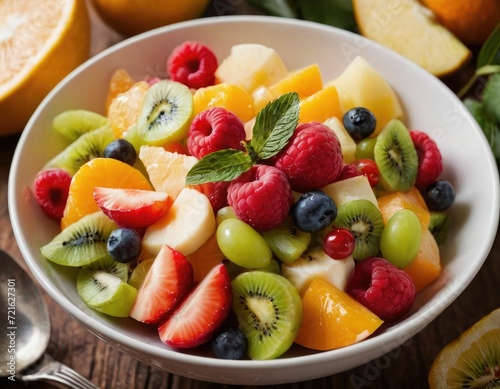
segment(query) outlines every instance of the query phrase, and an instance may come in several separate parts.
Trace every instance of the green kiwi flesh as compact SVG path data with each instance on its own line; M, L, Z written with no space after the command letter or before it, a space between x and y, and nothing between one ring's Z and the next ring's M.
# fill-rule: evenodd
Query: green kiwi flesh
M445 212L440 212L430 211L430 219L428 228L434 237L438 245L443 245L446 241L451 223L449 216Z
M192 94L188 87L180 83L169 80L163 80L156 83L148 89L145 96L142 108L137 120L137 134L147 145L162 145L168 141L179 141L183 139L187 136L189 129L189 124L194 112L193 99Z
M233 297L233 309L237 316L240 329L245 333L248 341L247 353L250 358L256 360L265 360L277 358L286 352L292 345L299 330L302 319L302 304L300 296L296 288L284 277L274 273L257 270L241 273L232 281Z
M384 226L383 218L379 209L371 201L364 199L357 199L341 204L337 210L337 216L332 225L338 228L340 227L350 229L355 238L355 248L352 257L357 260L362 260L378 254L380 246L380 239Z
M146 277L154 261L154 258L150 258L143 260L137 264L137 265L133 270L128 281L130 285L131 285L137 289L139 289L143 281Z
M52 122L52 126L54 130L72 142L79 138L82 135L91 131L102 127L108 124L108 119L100 114L86 110L80 109L78 110L68 110L56 115Z
M270 247L274 255L283 262L287 263L291 263L298 259L308 247L311 241L311 234L300 230L294 225L291 219L287 219L284 223L273 229L263 232L263 236Z
M74 267L84 266L103 259L110 256L107 250L107 240L112 231L119 227L101 211L96 212L85 216L78 221L70 225L53 238L53 240L41 248L41 253L44 257L52 262L62 265Z
M412 140L408 130L401 121L394 119L387 124L382 130L377 138L374 149L374 157L380 173L380 181L382 186L392 191L407 191L414 185L418 171L418 156Z

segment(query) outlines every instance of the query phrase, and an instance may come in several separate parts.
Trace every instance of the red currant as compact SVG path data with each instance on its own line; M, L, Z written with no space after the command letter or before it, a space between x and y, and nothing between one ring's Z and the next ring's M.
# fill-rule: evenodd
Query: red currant
M350 163L355 166L361 173L367 177L371 187L375 187L379 181L379 171L377 166L374 160L365 158L366 159L360 159Z
M335 228L326 235L323 241L323 248L326 254L334 259L343 259L347 257L353 253L355 246L355 238L353 234L349 229L343 228Z

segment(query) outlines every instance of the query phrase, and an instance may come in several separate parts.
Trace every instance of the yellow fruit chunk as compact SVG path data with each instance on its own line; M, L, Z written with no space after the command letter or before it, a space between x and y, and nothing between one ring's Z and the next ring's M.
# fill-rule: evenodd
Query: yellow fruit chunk
M215 234L205 242L198 250L191 254L187 256L188 261L190 262L193 267L193 272L194 282L196 283L202 280L205 276L214 266L220 264L225 257L219 247L217 243L216 235Z
M412 279L415 286L416 292L418 292L427 286L439 276L441 272L441 265L439 247L429 229L422 232L421 244L418 255L414 260L403 269Z
M113 74L111 78L109 83L107 96L105 108L107 113L112 100L121 93L123 93L130 89L135 83L135 81L128 73L125 69L117 69Z
M144 81L140 81L134 84L129 89L122 93L120 93L112 100L108 109L108 116L110 124L116 137L121 138L126 137L130 129L137 121L137 119L142 107L145 95L149 87L148 83Z
M390 120L403 117L403 109L397 96L389 84L376 69L371 66L364 58L358 56L348 65L339 77L326 84L336 86L343 113L355 107L364 107L368 109L375 115L377 122L376 128L373 136L377 135Z
M390 217L398 211L404 209L408 209L414 212L420 222L423 231L428 229L430 218L430 214L426 204L419 191L414 186L405 192L394 192L383 195L378 198L378 204L385 224L390 218Z
M243 122L247 122L255 116L254 102L250 94L244 89L239 86L232 84L222 83L204 88L200 88L194 93L193 97L194 111L195 115L209 108L216 107L222 107L230 111L240 118Z
M84 216L99 210L99 208L93 197L94 187L99 186L109 188L140 189L145 190L153 190L150 183L142 173L133 167L125 163L115 159L109 158L94 158L80 168L73 177L70 186L69 193L63 216L61 220L61 228L63 229L82 218Z
M260 44L247 43L232 46L230 55L224 59L215 72L216 82L221 83L235 84L247 90L251 94L258 86L269 86L276 83L288 74L286 67L275 50Z
M338 117L331 117L323 123L332 130L337 136L340 142L343 158L343 163L348 164L355 160L355 154L357 145L353 139L345 129L343 124Z
M342 118L342 114L340 106L339 97L336 87L332 86L329 86L324 88L303 100L301 100L300 104L299 123L304 123L314 121L323 122L332 117Z
M209 0L192 0L188 1L180 0L164 0L160 1L154 0L92 0L93 5L98 13L106 23L118 32L127 36L135 35L155 28L174 23L196 18L202 15L209 3Z
M431 367L428 378L430 389L481 388L498 388L500 380L499 376L500 356L500 308L497 308L474 324L456 339L444 347L437 356Z
M424 0L424 5L434 12L439 23L443 25L459 38L463 43L474 45L481 45L493 31L500 20L500 2L497 0L477 0L473 1L467 0Z
M422 6L418 0L399 0L395 2L384 0L353 0L353 4L356 21L361 34L395 51L411 60L436 76L442 76L455 71L468 61L471 56L470 50L446 28L437 23L429 9Z
M90 43L90 25L85 1L78 0L41 0L34 2L30 0L2 0L0 4L0 116L2 120L0 135L14 134L21 131L36 108L49 91L63 78L88 58Z
M311 282L302 299L303 305L303 320L295 342L300 345L315 350L330 350L354 344L366 338L374 332L383 322L374 314L346 293L327 282L321 279L316 279Z

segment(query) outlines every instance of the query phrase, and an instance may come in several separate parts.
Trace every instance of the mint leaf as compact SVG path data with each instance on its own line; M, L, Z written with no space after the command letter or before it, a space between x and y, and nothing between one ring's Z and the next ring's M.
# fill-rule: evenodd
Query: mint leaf
M298 0L299 9L304 19L328 25L355 32L357 32L357 26L355 21L352 0Z
M497 73L489 78L486 84L484 89L482 98L484 106L488 113L492 115L499 124L500 122L500 74Z
M293 92L281 96L265 106L257 115L255 124L253 130L253 135L250 144L260 159L269 159L278 153L286 144L293 134L298 122L300 101L297 93Z
M500 58L499 54L500 50L500 22L496 28L493 32L488 38L481 48L478 55L477 66L477 70L485 66L493 64L500 64Z
M292 18L297 18L296 6L295 1L291 0L247 0L248 3L254 6L269 15L276 16Z
M186 185L194 185L208 182L229 181L237 177L251 168L255 162L249 154L239 150L229 149L226 149L214 152L207 155L198 161L189 171L186 178Z

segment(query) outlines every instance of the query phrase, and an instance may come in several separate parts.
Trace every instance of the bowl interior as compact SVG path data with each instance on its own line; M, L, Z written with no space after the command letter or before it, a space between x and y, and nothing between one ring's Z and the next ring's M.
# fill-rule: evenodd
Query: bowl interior
M21 137L12 164L9 186L9 208L15 236L25 260L40 283L60 305L93 333L125 352L131 353L143 361L179 374L204 380L233 384L279 383L296 381L328 375L362 364L401 344L428 324L459 295L477 273L489 252L496 233L499 211L498 172L489 147L481 131L457 97L437 79L405 59L374 43L354 34L321 25L287 19L244 17L217 17L182 23L146 33L116 45L85 63L59 84L42 103L29 122ZM410 315L406 319L385 328L376 336L347 348L320 353L315 353L295 347L279 360L265 362L249 361L223 361L205 357L205 349L195 353L171 351L161 343L155 330L139 324L130 319L120 320L109 318L86 307L77 294L74 286L75 272L45 261L38 250L58 232L58 223L49 220L42 214L29 190L33 178L46 161L63 148L64 142L50 130L53 116L67 109L87 109L102 113L109 79L114 70L124 67L136 80L151 76L166 77L165 62L172 48L186 40L199 40L209 44L220 60L228 55L232 45L240 43L259 43L275 48L290 71L316 62L321 67L324 83L334 78L358 55L362 56L380 72L392 86L402 101L409 127L427 132L437 141L444 159L443 177L453 182L457 191L456 201L450 212L453 224L447 244L441 250L444 270L438 280L418 295ZM273 370L272 376L261 374L267 369Z

